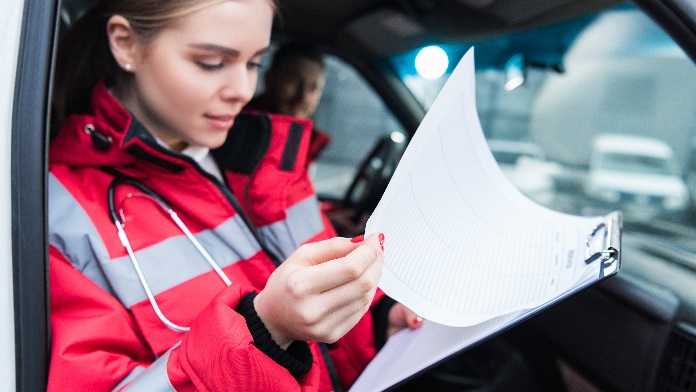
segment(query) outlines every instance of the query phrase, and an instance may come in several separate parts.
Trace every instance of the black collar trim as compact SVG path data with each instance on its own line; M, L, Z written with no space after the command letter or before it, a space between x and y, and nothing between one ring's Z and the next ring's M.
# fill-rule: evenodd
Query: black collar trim
M176 163L169 159L165 159L164 156L169 157L178 159L182 159L182 156L160 145L155 138L131 113L131 122L124 136L123 143L127 152L140 159L145 160L168 170L175 172L180 172L185 169L184 165ZM141 143L146 145L163 155L162 158L149 152L139 144Z
M265 114L256 114L242 113L236 118L233 126L229 132L227 139L221 147L212 151L213 156L222 169L246 175L252 175L269 149L272 135L272 126L270 116Z

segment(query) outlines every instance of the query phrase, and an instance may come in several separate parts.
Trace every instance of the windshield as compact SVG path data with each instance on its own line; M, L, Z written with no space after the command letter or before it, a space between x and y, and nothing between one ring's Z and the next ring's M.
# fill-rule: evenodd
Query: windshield
M431 105L448 76L464 53L473 46L475 51L477 107L482 128L500 164L517 166L508 179L534 201L553 209L578 215L596 215L622 209L627 227L644 227L631 222L668 222L683 227L693 226L693 197L696 193L696 166L690 158L696 151L696 67L673 40L650 19L634 6L626 5L566 22L490 39L440 45L450 59L446 72L440 78L421 74L414 65L419 49L389 59L405 84L426 109ZM605 140L609 134L616 139L641 140L641 143L622 143L621 153L606 153L601 160L601 167L612 170L613 181L600 181L589 175L594 147L599 139ZM502 140L512 144L539 146L546 160L523 166L508 153L497 153L493 144ZM653 186L635 173L656 174L672 178L668 186Z

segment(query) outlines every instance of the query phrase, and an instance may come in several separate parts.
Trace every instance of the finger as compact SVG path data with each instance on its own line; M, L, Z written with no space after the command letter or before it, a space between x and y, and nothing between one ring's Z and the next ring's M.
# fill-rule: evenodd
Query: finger
M379 243L378 235L372 235L348 254L342 257L316 265L306 271L306 278L315 283L314 286L315 292L323 292L347 283L357 279L371 266L375 263L379 263L379 270L381 275L381 265L383 261L383 255Z
M409 308L404 305L400 303L394 304L394 311L395 317L389 321L393 327L405 328L406 327L413 329L420 327L422 324L423 318Z
M335 312L339 309L353 303L357 303L361 306L368 306L371 304L377 289L382 270L382 263L374 263L359 278L330 289L320 294L328 312Z
M341 237L335 237L330 239L306 244L302 245L298 250L293 253L287 261L309 265L316 265L345 256L360 245L360 243L353 243L350 239Z
M403 312L406 325L411 329L415 329L420 327L421 325L422 327L423 318L419 316L419 315L408 308L404 306L404 312Z
M325 318L313 328L313 334L312 338L307 340L315 340L328 343L332 343L344 336L348 331L354 327L369 309L370 300L366 303L359 301L354 301L327 314ZM373 293L371 298L374 296L374 291Z
M388 337L406 328L415 329L421 327L423 319L417 314L401 303L397 303L389 310L389 323L387 331L387 337Z

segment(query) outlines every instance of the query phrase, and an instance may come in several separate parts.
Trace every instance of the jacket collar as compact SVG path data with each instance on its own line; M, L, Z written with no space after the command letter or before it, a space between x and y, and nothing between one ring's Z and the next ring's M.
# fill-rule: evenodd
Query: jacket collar
M66 119L59 133L50 145L49 164L61 164L71 166L93 166L115 168L137 167L138 170L146 170L140 162L142 160L173 171L181 171L193 161L184 155L174 152L159 144L156 138L111 94L102 80L93 88L91 103L91 114L73 114ZM109 141L107 147L100 146L95 142L95 138Z
M92 95L92 109L90 114L75 114L68 117L50 147L49 165L59 165L93 167L103 167L145 174L149 171L148 166L154 165L167 170L177 172L193 165L194 161L191 157L172 151L161 145L153 135L135 118L120 103L108 90L104 82L100 82L95 85ZM211 152L221 168L243 174L251 174L272 147L272 138L286 139L295 126L303 130L311 130L311 121L295 119L278 115L252 112L239 114L223 146ZM99 148L94 142L94 136L85 131L90 127L103 138L110 140L109 148ZM285 148L283 159L287 158L290 144L283 141L273 144L279 150ZM306 151L298 157L290 156L292 163L298 158L302 163L297 168L303 167ZM281 124L277 133L274 129L276 124Z

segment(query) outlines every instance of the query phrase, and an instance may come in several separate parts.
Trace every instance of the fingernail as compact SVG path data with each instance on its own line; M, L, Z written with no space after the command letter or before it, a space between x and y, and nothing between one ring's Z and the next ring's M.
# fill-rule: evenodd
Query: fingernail
M415 324L420 324L423 320L423 318L419 316L415 318Z
M383 233L380 233L378 239L379 237L380 248L381 246L382 251L384 251L384 243L385 237Z
M364 238L364 235L360 235L351 239L352 244L353 243L356 243L363 242Z

